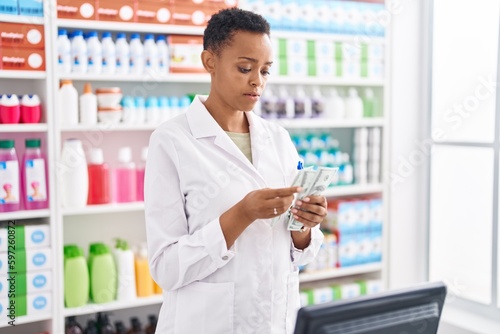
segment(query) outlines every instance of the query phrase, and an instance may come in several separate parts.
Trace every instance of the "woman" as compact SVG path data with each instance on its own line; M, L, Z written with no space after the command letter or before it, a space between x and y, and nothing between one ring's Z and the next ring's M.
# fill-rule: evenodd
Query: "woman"
M268 23L259 15L239 9L226 9L212 16L204 33L204 50L201 56L203 65L212 78L209 96L196 96L187 112L161 125L151 136L146 171L145 192L147 236L151 274L164 291L164 302L160 312L157 333L197 334L202 333L293 333L296 314L299 307L298 267L314 259L323 239L318 225L326 215L326 199L320 195L297 201L292 211L296 219L305 225L302 231L288 232L284 213L288 210L299 187L289 187L295 176L298 156L287 132L275 124L265 121L251 112L265 86L273 60Z

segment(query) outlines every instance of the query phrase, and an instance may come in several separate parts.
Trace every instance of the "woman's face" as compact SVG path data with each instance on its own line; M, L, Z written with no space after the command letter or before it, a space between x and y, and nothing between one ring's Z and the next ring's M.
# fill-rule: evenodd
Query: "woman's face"
M269 37L265 34L238 31L234 35L230 44L222 49L219 55L214 58L215 66L212 78L212 83L211 94L215 93L230 109L237 111L251 111L259 99L266 85L273 59L272 48Z

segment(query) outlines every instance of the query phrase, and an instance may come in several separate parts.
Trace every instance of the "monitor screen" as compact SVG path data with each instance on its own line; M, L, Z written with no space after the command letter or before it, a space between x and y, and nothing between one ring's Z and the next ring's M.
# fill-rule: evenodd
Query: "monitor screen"
M403 333L408 334L416 333L423 334L436 334L446 294L446 286L441 282L432 282L405 289L391 291L360 297L354 299L337 301L322 304L303 307L298 312L295 330L294 334L399 334Z

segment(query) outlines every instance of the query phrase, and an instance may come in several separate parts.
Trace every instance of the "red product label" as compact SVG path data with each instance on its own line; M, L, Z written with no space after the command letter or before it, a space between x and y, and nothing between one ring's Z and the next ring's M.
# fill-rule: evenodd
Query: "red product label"
M24 70L41 71L45 71L45 54L43 50L39 50L22 48L12 49L2 48L1 53L1 69L6 70Z
M124 0L120 1L112 0L97 0L97 19L101 21L108 21L129 22L133 22L135 19L135 1L131 0Z
M57 12L58 18L68 19L87 20L96 20L96 2L92 0L57 0Z
M44 49L44 29L43 25L12 23L8 23L0 22L0 46L3 48L33 48Z

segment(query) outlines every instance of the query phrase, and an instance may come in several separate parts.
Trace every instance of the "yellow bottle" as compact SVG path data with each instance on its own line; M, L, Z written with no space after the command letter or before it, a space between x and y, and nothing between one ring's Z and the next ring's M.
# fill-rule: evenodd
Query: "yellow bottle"
M160 286L153 280L154 294L162 294L162 290Z
M147 249L145 245L141 245L136 255L135 260L136 285L137 295L139 297L147 297L153 295L154 289L153 281L151 277L148 262L147 253Z

